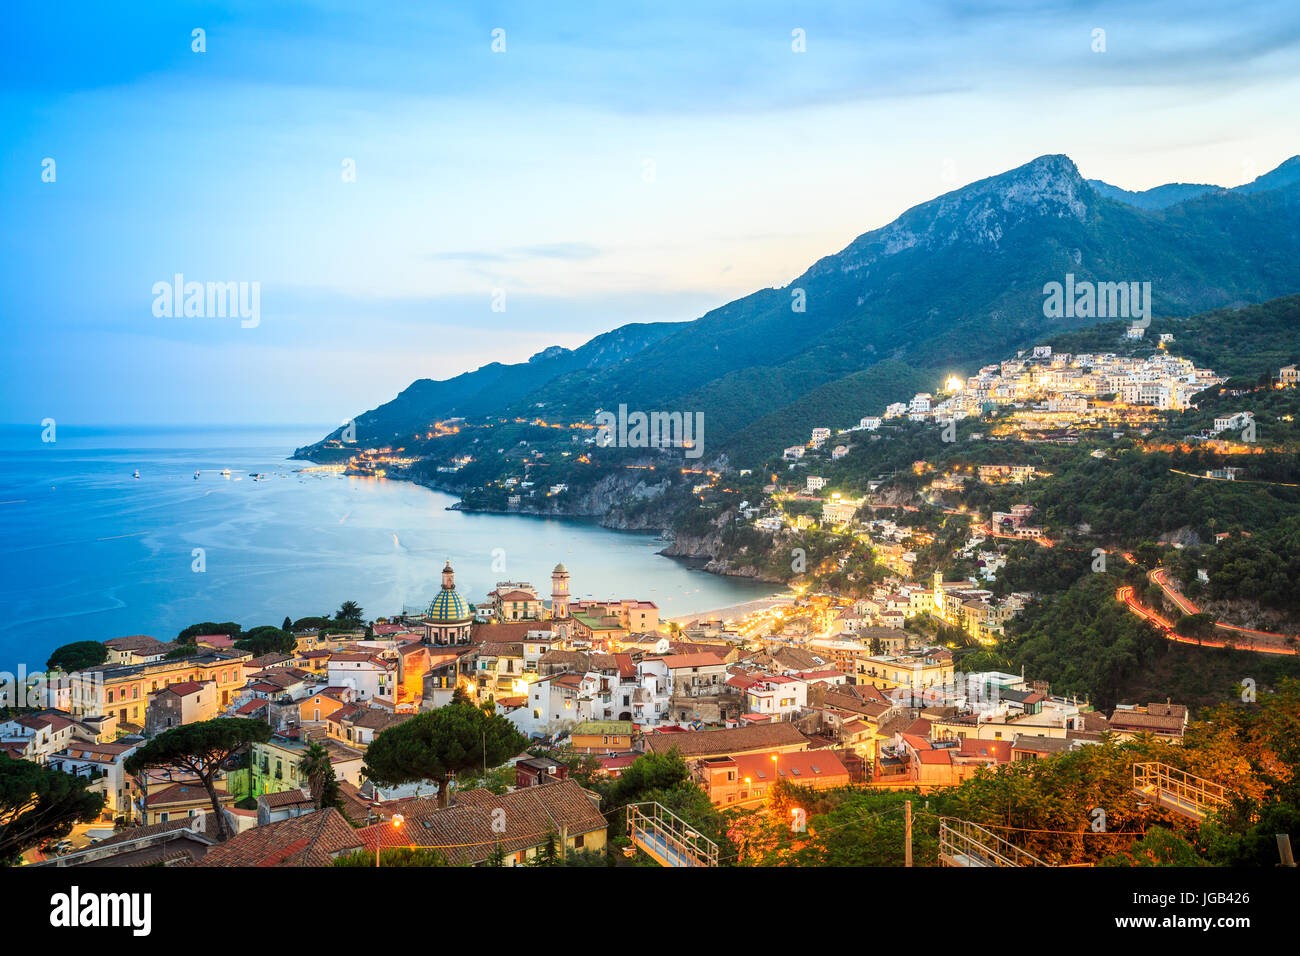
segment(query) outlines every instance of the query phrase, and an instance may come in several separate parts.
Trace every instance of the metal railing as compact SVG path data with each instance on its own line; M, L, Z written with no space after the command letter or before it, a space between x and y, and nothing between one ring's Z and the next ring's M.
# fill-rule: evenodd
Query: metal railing
M627 808L627 823L629 835L635 844L665 866L682 866L717 867L718 847L716 843L699 833L691 824L656 802L630 804Z
M1162 762L1136 763L1133 768L1133 789L1139 794L1152 797L1164 807L1195 819L1200 820L1216 809L1228 805L1229 800L1226 788L1214 782L1191 774Z
M961 867L1035 867L1048 865L1040 859L991 831L971 822L950 817L944 817L940 819L939 840L939 861L941 865Z

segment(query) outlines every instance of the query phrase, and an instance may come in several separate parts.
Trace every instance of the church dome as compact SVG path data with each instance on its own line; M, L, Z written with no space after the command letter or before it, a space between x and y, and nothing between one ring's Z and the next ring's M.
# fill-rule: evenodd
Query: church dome
M448 561L443 570L443 580L441 589L428 606L425 616L431 623L441 624L446 623L463 623L471 617L466 603L454 586L453 572Z
M441 623L461 622L469 618L467 606L458 592L454 590L442 590L428 606L425 617L434 622Z

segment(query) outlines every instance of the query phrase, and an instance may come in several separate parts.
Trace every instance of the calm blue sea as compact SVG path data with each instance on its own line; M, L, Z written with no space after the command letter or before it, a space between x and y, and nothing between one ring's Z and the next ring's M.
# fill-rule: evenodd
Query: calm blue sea
M771 586L698 572L654 553L663 545L650 536L623 534L582 522L447 511L455 498L406 483L297 473L306 463L288 461L292 449L317 439L330 425L289 428L59 428L54 443L44 443L38 426L0 426L0 670L41 667L52 649L68 641L144 633L168 640L193 622L234 620L248 627L334 611L344 600L356 600L371 618L428 602L437 590L443 560L452 560L458 588L468 601L478 601L502 579L530 581L548 593L550 568L562 561L570 570L575 597L634 597L656 601L665 617L724 606L769 594ZM504 550L505 573L493 569L494 549ZM195 549L202 549L204 571L195 571Z

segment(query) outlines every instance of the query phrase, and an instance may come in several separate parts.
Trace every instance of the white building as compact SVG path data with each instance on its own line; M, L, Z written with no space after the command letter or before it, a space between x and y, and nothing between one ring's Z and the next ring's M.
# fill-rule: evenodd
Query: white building
M351 688L357 700L367 700L375 697L389 698L393 695L396 679L396 666L372 654L360 653L335 653L330 656L327 669L329 686Z

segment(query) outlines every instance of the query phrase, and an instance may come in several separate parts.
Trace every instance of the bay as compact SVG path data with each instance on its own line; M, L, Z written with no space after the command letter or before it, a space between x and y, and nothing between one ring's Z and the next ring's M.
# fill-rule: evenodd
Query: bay
M331 473L299 473L309 463L288 461L293 449L328 432L329 426L294 427L150 428L58 428L55 442L42 442L40 426L0 427L0 670L40 669L51 650L67 642L145 633L167 641L193 622L232 620L248 627L332 612L346 599L360 603L369 619L424 605L437 593L443 561L452 561L458 589L469 602L481 601L499 580L529 581L549 597L551 568L566 564L574 598L635 598L654 601L665 618L735 604L769 594L772 585L707 574L655 553L663 546L654 536L615 532L586 521L448 511L456 498L405 482L342 477Z

